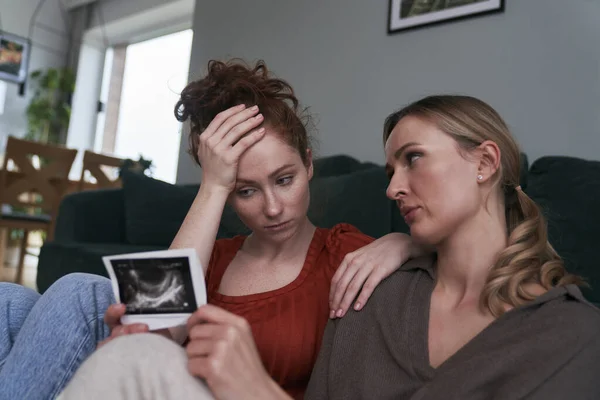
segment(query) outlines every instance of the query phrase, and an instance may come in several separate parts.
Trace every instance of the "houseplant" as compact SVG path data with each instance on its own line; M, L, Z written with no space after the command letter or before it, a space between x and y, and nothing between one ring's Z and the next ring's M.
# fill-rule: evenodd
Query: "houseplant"
M65 68L50 68L44 71L38 69L30 74L30 84L35 92L26 110L28 125L27 139L47 143L62 144L66 143L66 135L71 113L71 100L75 87L75 76L72 70Z

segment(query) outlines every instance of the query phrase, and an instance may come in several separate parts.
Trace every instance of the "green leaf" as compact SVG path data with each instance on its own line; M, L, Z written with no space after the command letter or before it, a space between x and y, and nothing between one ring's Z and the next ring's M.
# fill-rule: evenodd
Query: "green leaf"
M71 108L69 100L75 89L76 76L70 68L51 68L44 71L38 70L31 73L32 85L35 91L33 96L26 110L26 114L28 122L28 135L33 138L44 141L46 140L53 143L59 143L64 140L62 133L67 130L71 114Z

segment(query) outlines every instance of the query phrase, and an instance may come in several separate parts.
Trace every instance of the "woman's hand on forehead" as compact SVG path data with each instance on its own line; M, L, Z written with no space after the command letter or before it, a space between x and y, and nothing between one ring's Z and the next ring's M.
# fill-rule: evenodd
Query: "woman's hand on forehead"
M238 105L219 113L211 122L207 128L199 137L198 158L202 166L202 183L212 188L221 188L229 192L234 190L240 156L249 148L264 137L265 129L259 126L264 122L264 117L260 114L257 106L247 108L243 105Z

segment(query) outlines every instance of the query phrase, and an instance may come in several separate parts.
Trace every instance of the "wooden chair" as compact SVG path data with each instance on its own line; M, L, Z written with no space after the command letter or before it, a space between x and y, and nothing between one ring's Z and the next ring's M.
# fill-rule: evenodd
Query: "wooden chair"
M83 160L83 164L81 176L79 184L79 190L83 190L88 187L86 179L86 170L96 181L95 188L113 188L121 186L121 180L119 177L117 169L123 164L124 160L120 158L97 153L85 149ZM111 178L106 172L108 166L117 172L114 177Z
M0 216L0 230L17 229L22 229L25 233L20 249L16 282L20 283L22 279L24 261L29 231L45 230L47 240L52 240L58 207L63 196L68 191L69 181L68 176L78 150L9 137L7 143L3 166L0 172L0 204L24 209L18 212L13 209L3 210ZM4 243L0 243L0 273L4 263ZM16 170L8 170L9 160L14 164Z

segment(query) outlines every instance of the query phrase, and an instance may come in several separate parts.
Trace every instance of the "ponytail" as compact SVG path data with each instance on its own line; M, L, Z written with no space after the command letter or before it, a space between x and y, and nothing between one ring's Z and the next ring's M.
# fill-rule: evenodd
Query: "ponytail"
M548 241L546 223L539 206L518 186L508 189L505 194L507 224L509 237L507 247L499 254L498 258L489 275L481 297L483 307L489 309L494 316L498 317L504 313L506 305L517 307L534 299L537 295L527 290L528 284L538 284L548 290L555 286L563 286L569 284L584 284L583 280L579 277L568 273L565 269L563 261Z

